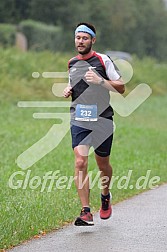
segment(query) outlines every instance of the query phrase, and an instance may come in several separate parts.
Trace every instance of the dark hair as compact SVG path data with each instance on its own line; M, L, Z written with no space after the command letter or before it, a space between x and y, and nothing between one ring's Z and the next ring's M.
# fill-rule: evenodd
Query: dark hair
M92 24L84 22L81 23L79 23L76 27L76 28L81 25L84 25L91 29L96 35L96 30L94 26Z

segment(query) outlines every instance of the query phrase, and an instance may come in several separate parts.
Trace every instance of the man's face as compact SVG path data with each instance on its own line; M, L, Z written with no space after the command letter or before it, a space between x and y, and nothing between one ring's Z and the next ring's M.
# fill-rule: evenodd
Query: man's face
M91 35L90 35L87 33L82 32L78 32L75 37L75 46L78 52L79 53L83 55L89 53L92 47L92 44L96 43L95 42L95 38L92 38Z

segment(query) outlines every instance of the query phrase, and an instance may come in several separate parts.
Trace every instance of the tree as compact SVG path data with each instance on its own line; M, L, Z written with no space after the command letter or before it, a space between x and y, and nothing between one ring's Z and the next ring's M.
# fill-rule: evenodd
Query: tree
M165 44L167 44L167 31L165 27L166 27L167 19L167 13L165 9L164 8L164 3L163 1L155 0L150 1L138 0L134 0L136 5L136 9L138 10L138 14L136 17L136 26L132 31L133 35L130 46L129 47L129 51L136 52L140 56L148 55L162 59L167 57L167 50Z
M97 39L96 48L102 50L121 50L136 54L141 57L148 55L156 57L160 59L166 59L167 55L167 31L166 27L167 19L167 9L166 11L164 0L152 0L148 1L142 0L87 0L83 1L73 0L48 0L0 0L0 22L7 23L18 24L25 19L31 19L43 22L47 24L52 24L60 27L63 32L63 38L64 50L70 50L73 48L74 38L74 30L77 23L82 22L89 22L94 24L97 29Z
M28 18L29 17L30 5L30 1L24 0L1 0L0 3L0 22L3 23L8 23L17 24L24 19Z

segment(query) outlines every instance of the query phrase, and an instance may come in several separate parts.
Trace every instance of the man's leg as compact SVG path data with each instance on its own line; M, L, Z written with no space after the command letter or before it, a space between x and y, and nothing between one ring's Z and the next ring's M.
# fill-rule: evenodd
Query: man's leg
M96 161L100 171L101 171L101 178L106 177L108 178L108 182L107 180L102 181L101 186L102 184L103 190L102 188L102 193L104 196L109 194L109 188L112 176L112 168L109 162L109 156L105 157L97 156L99 155L95 154Z
M89 199L89 179L87 171L88 161L88 156L89 146L84 145L80 145L74 148L75 160L75 178L76 176L75 182L79 197L81 202L82 208L80 216L76 218L75 225L80 226L90 225L94 225L93 221L93 217L91 213L90 214Z
M78 193L81 203L82 207L89 207L89 180L87 172L88 160L88 154L89 148L88 146L80 145L74 148L75 160L75 178L76 176L75 182Z
M98 166L100 171L101 171L101 179L102 179L101 183L102 189L101 200L102 204L100 210L100 218L103 219L107 219L111 216L112 212L111 201L111 195L109 191L109 188L112 176L112 168L109 162L109 156L105 157L97 156L99 155L95 154L96 160Z

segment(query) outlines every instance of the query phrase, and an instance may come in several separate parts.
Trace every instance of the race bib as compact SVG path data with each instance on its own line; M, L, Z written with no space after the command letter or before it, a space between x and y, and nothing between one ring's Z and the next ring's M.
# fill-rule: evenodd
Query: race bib
M75 120L80 121L97 121L97 105L87 105L77 104L75 114Z

